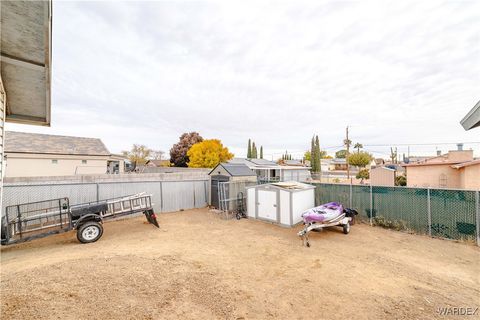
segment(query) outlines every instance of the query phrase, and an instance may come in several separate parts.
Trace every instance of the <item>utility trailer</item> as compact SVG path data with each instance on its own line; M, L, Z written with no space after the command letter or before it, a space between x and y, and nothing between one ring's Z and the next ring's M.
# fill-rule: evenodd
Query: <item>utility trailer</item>
M5 245L28 241L39 238L72 230L77 230L77 239L82 243L89 243L97 241L103 235L103 222L123 216L143 212L149 223L159 227L153 208L151 196L143 193L123 197L81 204L71 206L67 197L63 198L14 205L6 207L5 214L1 220L1 244Z

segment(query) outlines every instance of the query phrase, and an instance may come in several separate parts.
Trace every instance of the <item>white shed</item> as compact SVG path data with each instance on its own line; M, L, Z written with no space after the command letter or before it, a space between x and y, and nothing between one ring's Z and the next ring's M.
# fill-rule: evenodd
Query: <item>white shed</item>
M314 192L315 186L293 181L259 185L246 188L247 190L247 210L249 218L259 219L290 227L295 225L302 221L301 214L308 209L314 207L314 203L315 197Z

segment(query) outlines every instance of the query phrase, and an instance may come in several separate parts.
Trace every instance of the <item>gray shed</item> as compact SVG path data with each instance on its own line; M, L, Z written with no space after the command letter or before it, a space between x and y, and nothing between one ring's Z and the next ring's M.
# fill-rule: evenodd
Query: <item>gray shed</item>
M218 195L218 186L220 182L238 182L242 181L247 182L257 182L257 177L255 173L244 164L230 163L220 163L214 168L209 172L211 187L210 198L209 204L216 208L219 208Z

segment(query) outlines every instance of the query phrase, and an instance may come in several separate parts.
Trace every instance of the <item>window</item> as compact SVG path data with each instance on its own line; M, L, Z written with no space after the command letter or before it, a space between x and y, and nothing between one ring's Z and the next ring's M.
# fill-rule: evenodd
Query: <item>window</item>
M54 159L50 161L53 163L51 164L57 164L58 162L58 160Z
M447 175L443 173L439 176L439 187L447 187Z
M82 164L87 164L87 160L82 160Z

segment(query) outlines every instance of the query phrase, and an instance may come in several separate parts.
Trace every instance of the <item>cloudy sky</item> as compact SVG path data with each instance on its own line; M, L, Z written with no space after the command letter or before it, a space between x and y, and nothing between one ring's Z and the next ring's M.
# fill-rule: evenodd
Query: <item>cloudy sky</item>
M412 154L427 153L455 148L450 142L478 142L465 145L480 154L480 130L465 132L459 122L480 98L480 1L380 1L376 2L344 1L305 3L294 1L287 3L233 1L211 2L190 1L172 2L55 2L53 13L53 78L52 127L46 128L7 124L9 130L94 137L101 138L112 152L120 152L137 142L166 152L184 131L198 131L205 138L218 138L238 156L245 156L247 139L251 138L264 147L266 156L278 158L281 151L286 149L298 156L309 147L311 135L319 134L321 146L333 153L342 143L346 126L350 125L351 139L363 143L368 151L387 157L389 145L398 145L400 154L407 151L408 143ZM435 143L426 147L418 144Z

